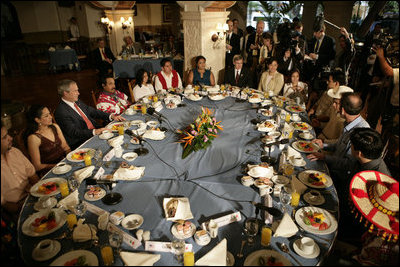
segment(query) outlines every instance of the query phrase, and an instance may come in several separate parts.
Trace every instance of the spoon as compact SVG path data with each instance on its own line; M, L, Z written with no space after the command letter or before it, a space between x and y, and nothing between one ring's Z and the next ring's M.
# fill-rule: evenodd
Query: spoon
M278 244L278 245L281 250L282 251L292 257L292 259L294 259L298 265L303 266L298 260L289 253L289 249L285 243L282 243Z

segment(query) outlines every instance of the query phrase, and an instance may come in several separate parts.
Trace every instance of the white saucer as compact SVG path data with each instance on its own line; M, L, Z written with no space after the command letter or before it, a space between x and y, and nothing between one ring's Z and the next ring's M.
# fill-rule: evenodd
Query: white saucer
M307 163L306 162L303 158L302 161L302 162L298 164L296 164L291 160L293 159L289 158L289 162L294 166L297 167L302 167L306 166Z
M53 240L53 249L51 252L40 255L38 254L39 250L38 247L35 247L32 252L32 258L36 261L45 261L50 259L57 255L61 248L61 245L59 241L55 240Z
M317 190L310 190L310 191L304 194L303 197L304 201L311 205L321 205L325 203L325 199L320 192L319 197L313 198L311 198L311 192Z
M103 133L99 135L99 138L105 140L106 140L114 136L114 134L110 132L106 132L108 133Z
M310 138L306 138L304 135L304 132L300 132L302 133L299 133L299 137L305 140L311 140L316 138L311 134L311 137Z
M50 199L51 203L48 207L43 207L41 203L39 201L34 204L34 209L38 211L45 209L50 209L54 207L57 203L57 199L53 197L48 198Z
M301 121L301 117L297 117L299 118L295 120L293 117L291 117L291 121L296 122L297 122Z
M142 216L138 214L133 214L126 216L121 222L121 224L125 229L130 230L136 229L140 227L142 225L144 220ZM138 224L133 226L129 226L129 222L133 222L131 221L136 220L138 221Z
M53 168L52 172L57 175L65 174L65 173L69 172L72 168L72 166L67 164L65 164L66 169L63 171L61 171L57 165Z
M280 175L274 175L271 180L275 183L274 184L278 185L282 185L282 186L286 185L290 183L290 181L286 176Z
M159 122L152 120L154 121L150 121L146 122L146 125L150 127L150 128L157 127L159 124Z
M128 161L132 161L136 159L138 156L138 154L134 152L129 152L124 154L123 153L122 158Z
M90 201L96 201L101 199L106 195L106 191L105 190L101 188L101 192L98 196L91 198L93 197L90 197L88 193L90 191L87 191L84 195L85 200Z
M315 243L314 249L313 253L309 254L305 254L299 247L301 240L302 239L297 239L293 244L294 251L299 255L304 258L307 258L312 259L318 257L319 253L320 253L320 249L317 243Z

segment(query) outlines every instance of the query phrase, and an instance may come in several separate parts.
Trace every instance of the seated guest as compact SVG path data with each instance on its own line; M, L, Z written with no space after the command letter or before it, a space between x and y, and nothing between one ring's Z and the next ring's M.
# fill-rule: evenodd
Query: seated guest
M136 54L135 45L133 41L131 36L125 36L123 39L123 41L126 43L122 46L122 50L120 54L121 56L125 51L125 53L130 54Z
M149 77L149 75L147 71L143 69L141 69L137 72L136 77L136 81L134 89L133 87L133 92L135 101L139 101L144 97L156 94L156 91L153 86L150 82Z
M243 57L240 55L235 55L233 58L233 62L234 68L230 68L225 71L225 76L224 74L225 79L224 83L240 87L248 87L253 88L253 78L252 74L249 69L249 68L243 65Z
M100 119L105 121L114 120L123 121L126 119L118 115L105 113L90 106L88 106L78 99L79 95L79 90L75 81L66 79L58 82L58 93L61 98L61 101L55 112L55 119L59 125L66 139L68 144L72 150L80 145L92 136L101 134L106 128L100 128L96 122L96 119Z
M116 90L114 78L110 76L102 77L100 79L101 85L103 89L99 96L96 107L99 110L101 110L107 113L117 114L118 115L123 113L131 104L128 99L128 96L121 92Z
M28 126L25 133L29 154L32 162L39 176L43 176L60 161L65 157L67 153L71 151L70 147L69 147L59 126L53 122L52 116L48 108L41 105L32 105L27 114L27 122Z
M345 165L348 160L348 158L351 154L350 136L352 131L357 128L370 128L369 124L363 118L360 113L362 111L363 105L362 101L359 95L355 93L343 93L340 103L340 114L345 118L345 126L342 133L337 142L330 144L324 144L321 139L314 139L313 141L326 151L331 151L333 154L327 154L320 152L314 152L306 157L312 161L319 160L324 160L327 164L332 177L339 177L343 170L343 165Z
M93 55L95 63L95 67L99 70L100 77L112 73L113 69L112 63L114 62L116 58L114 56L110 48L106 47L105 48L105 43L104 39L100 38L97 40L98 48L93 51Z
M301 59L301 55L299 52L297 55L292 53L292 49L289 47L285 47L287 48L283 48L284 53L279 59L279 63L278 72L283 74L286 77L290 74L292 70L301 68L300 63L299 63Z
M175 42L175 37L173 35L169 35L168 40L168 41L163 44L163 52L164 54L168 54L175 55L177 53L178 49L178 45L176 41Z
M215 86L215 79L213 74L210 70L206 69L206 61L205 57L201 56L197 56L195 60L196 68L190 71L188 78L187 84L196 85L202 85Z
M2 122L1 129L1 207L13 215L15 222L22 207L25 199L28 194L31 187L33 185L39 181L39 177L36 175L35 168L32 164L23 154L20 150L12 146L12 137L8 135L8 131Z
M273 91L273 95L278 95L281 91L284 84L284 78L282 74L277 71L278 66L278 62L276 58L272 58L267 61L268 67L268 71L263 72L258 86L258 90L266 92Z
M299 82L300 74L300 73L298 69L294 69L291 73L291 83L286 83L283 90L283 96L288 97L292 99L296 99L298 96L300 100L300 103L304 103L307 102L308 96L308 86L307 84L300 81Z
M155 87L157 91L166 90L170 88L182 88L182 82L179 74L174 70L173 71L171 60L167 58L163 58L160 63L161 67L161 71L155 76Z

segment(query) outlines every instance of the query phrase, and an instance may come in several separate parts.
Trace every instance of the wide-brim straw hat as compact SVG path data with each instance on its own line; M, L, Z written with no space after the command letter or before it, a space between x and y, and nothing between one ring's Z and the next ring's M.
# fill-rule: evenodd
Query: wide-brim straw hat
M365 221L365 226L368 227L370 232L377 230L377 234L387 241L397 242L399 234L399 220L398 216L399 212L399 182L391 177L382 173L375 171L363 171L355 174L350 183L350 197L352 201L353 208L352 211L356 214L356 218L360 216L360 222Z
M338 90L335 92L334 93L334 89L329 89L327 92L328 96L330 96L332 98L341 99L343 93L351 92L350 93L354 92L355 91L351 88L347 86L339 86Z

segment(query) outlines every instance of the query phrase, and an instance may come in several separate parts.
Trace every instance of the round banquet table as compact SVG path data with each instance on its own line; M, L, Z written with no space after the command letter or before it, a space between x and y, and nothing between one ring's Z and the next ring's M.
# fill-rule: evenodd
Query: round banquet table
M192 243L196 261L213 248L223 239L227 238L227 248L235 257L235 265L242 265L249 254L262 248L260 244L260 233L256 237L255 244L251 246L245 245L243 251L244 257L240 259L235 256L240 251L244 222L246 218L255 217L255 208L249 201L265 203L259 193L259 188L242 186L240 178L245 175L244 168L248 163L259 164L262 151L261 134L250 121L255 118L265 119L248 101L239 103L232 96L219 101L213 101L206 97L199 101L183 100L186 106L170 109L163 108L160 112L170 121L170 125L163 121L162 126L168 128L165 139L159 141L147 140L143 145L150 151L146 156L140 156L129 164L146 167L144 176L135 181L119 181L112 191L121 193L124 199L116 205L106 205L100 200L91 203L109 212L122 211L126 215L135 213L143 216L144 221L140 229L151 231L151 240L169 242L175 239L171 232L172 222L165 219L162 203L164 197L179 196L188 198L193 216L192 221L199 231L202 222L238 211L241 213L241 221L232 223L220 228L217 236L207 245L202 247L196 244L193 238L186 239L185 243ZM297 234L291 238L272 237L270 248L283 255L294 265L298 265L292 257L296 258L302 265L318 265L329 254L337 235L337 229L332 234L318 235L306 232ZM214 115L224 129L207 149L194 152L182 160L183 145L177 143L178 137L170 128L183 129L201 113L201 107L207 107L214 110ZM39 262L32 259L32 251L38 242L47 238L52 239L60 236L67 228L66 224L55 232L41 237L31 237L22 233L21 226L28 216L35 212L32 205L39 199L30 195L27 199L21 212L18 224L18 240L24 261L29 265L47 265L63 254L74 249L82 249L82 243L75 243L70 239L60 239L62 246L60 252L50 260ZM295 253L293 247L294 241L300 238L300 234L314 238L321 251L318 257L313 259L306 259ZM334 212L333 216L339 221L338 200L336 188L332 186L320 190L326 200L320 207ZM94 136L79 147L84 148L93 148L102 150L104 156L111 148L106 141ZM148 252L160 254L162 258L154 265L180 265L171 252ZM319 161L309 162L305 153L301 153L307 164L304 169L320 170L328 173L326 165ZM54 177L71 178L74 171L84 167L84 162L73 165L72 170L65 175L56 175L50 171L43 179ZM113 157L110 166L103 165L106 174L112 174L124 159ZM138 113L131 116L123 115L128 120L158 121L153 116ZM97 215L87 211L84 216L85 222L97 225ZM129 142L131 137L124 134L124 143L129 144L123 153L130 152L139 146ZM97 234L101 245L108 242L108 232L99 230ZM121 247L123 251L144 252L144 243L135 250L123 243ZM279 250L277 242L288 244L290 257ZM99 247L87 248L98 256L99 264L103 264ZM82 199L87 187L84 180L79 188L79 198ZM276 148L271 154L274 158L279 159L282 150ZM274 206L281 209L279 198L273 196ZM303 121L309 121L306 112L299 113ZM121 257L116 257L114 265L122 265ZM299 208L308 205L301 196ZM288 145L299 137L296 130ZM128 231L119 225L120 228L135 237L135 230ZM304 167L296 167L295 172L303 171ZM278 221L283 217L274 217L274 221ZM95 166L94 175L100 167ZM288 213L293 215L291 206ZM57 199L61 200L61 195L57 194ZM71 164L68 159L62 161ZM278 169L278 160L274 169Z

